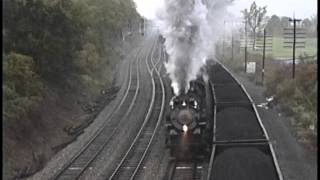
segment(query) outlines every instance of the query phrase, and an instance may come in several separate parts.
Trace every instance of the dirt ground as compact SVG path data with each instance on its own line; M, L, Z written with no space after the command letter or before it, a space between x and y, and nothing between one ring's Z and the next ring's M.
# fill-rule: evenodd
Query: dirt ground
M95 107L90 106L94 99L86 96L81 92L68 91L63 94L59 94L54 90L46 91L46 95L42 101L26 116L14 123L6 124L4 126L4 175L4 179L22 178L30 175L42 168L49 159L57 152L75 139L89 123L93 120L99 109L98 106L106 103L116 91L110 91L110 93L104 95L106 101L100 101L99 103L95 103ZM89 107L93 108L92 112L88 111Z

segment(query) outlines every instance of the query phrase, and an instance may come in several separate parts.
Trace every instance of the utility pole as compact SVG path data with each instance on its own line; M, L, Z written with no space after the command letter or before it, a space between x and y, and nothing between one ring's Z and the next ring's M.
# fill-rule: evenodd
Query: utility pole
M233 62L234 58L234 43L233 30L232 32L232 36L231 39L232 37L231 43L232 57L231 58Z
M225 44L224 46L225 42L225 27L226 21L224 21L224 31L223 36L222 49L222 58L224 61L224 48Z
M265 52L266 46L265 48L266 44L266 31L264 27L263 43L263 50L262 65L262 86L264 82L264 75L265 69L264 71L265 61Z
M245 74L247 71L247 18L245 21Z
M142 18L140 20L140 32L143 37L145 33L145 20L146 19Z
M296 40L296 22L300 22L301 20L302 19L289 18L289 21L292 22L293 22L293 60L292 65L293 63L292 72L292 77L294 80L295 76L295 56Z

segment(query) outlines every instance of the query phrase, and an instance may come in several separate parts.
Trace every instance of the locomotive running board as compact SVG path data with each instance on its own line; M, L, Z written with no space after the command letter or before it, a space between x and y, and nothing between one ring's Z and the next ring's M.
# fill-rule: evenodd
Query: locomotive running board
M249 145L262 144L266 144L270 142L269 140L265 139L243 139L241 140L227 140L213 141L212 144L215 145Z

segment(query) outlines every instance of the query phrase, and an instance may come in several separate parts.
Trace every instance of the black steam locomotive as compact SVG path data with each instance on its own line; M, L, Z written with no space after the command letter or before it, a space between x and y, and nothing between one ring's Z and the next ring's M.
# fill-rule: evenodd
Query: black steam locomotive
M172 156L183 159L194 158L193 156L198 155L202 155L206 154L206 151L209 151L212 138L212 130L213 118L212 114L213 112L212 105L213 101L211 85L208 82L204 81L202 77L200 77L195 80L190 82L190 87L187 93L183 93L177 96L172 97L169 103L170 109L166 117L166 145L170 150Z

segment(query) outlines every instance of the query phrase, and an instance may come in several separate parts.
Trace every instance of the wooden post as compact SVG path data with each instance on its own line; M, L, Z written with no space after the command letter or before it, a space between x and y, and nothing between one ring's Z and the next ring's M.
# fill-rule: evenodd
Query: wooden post
M223 36L222 49L222 60L224 60L224 48L225 44L224 46L225 42L225 27L226 21L224 21L224 31Z
M231 45L232 55L231 59L233 62L234 58L234 55L233 50L234 52L233 48L234 50L234 40L233 33L232 31L232 36Z
M245 74L247 71L247 20L245 20Z
M292 77L294 80L295 76L295 51L296 37L296 21L294 18L293 23L294 23L293 32L293 62Z
M292 59L293 57L292 68L292 77L294 80L295 76L295 56L296 40L296 22L298 22L302 20L300 19L295 19L295 17L292 18L294 19L288 18L290 19L288 20L293 22L293 55Z
M265 68L264 70L265 62L265 50L266 46L265 48L266 44L266 31L264 28L264 33L263 46L263 50L262 65L262 86L264 82L264 76Z

